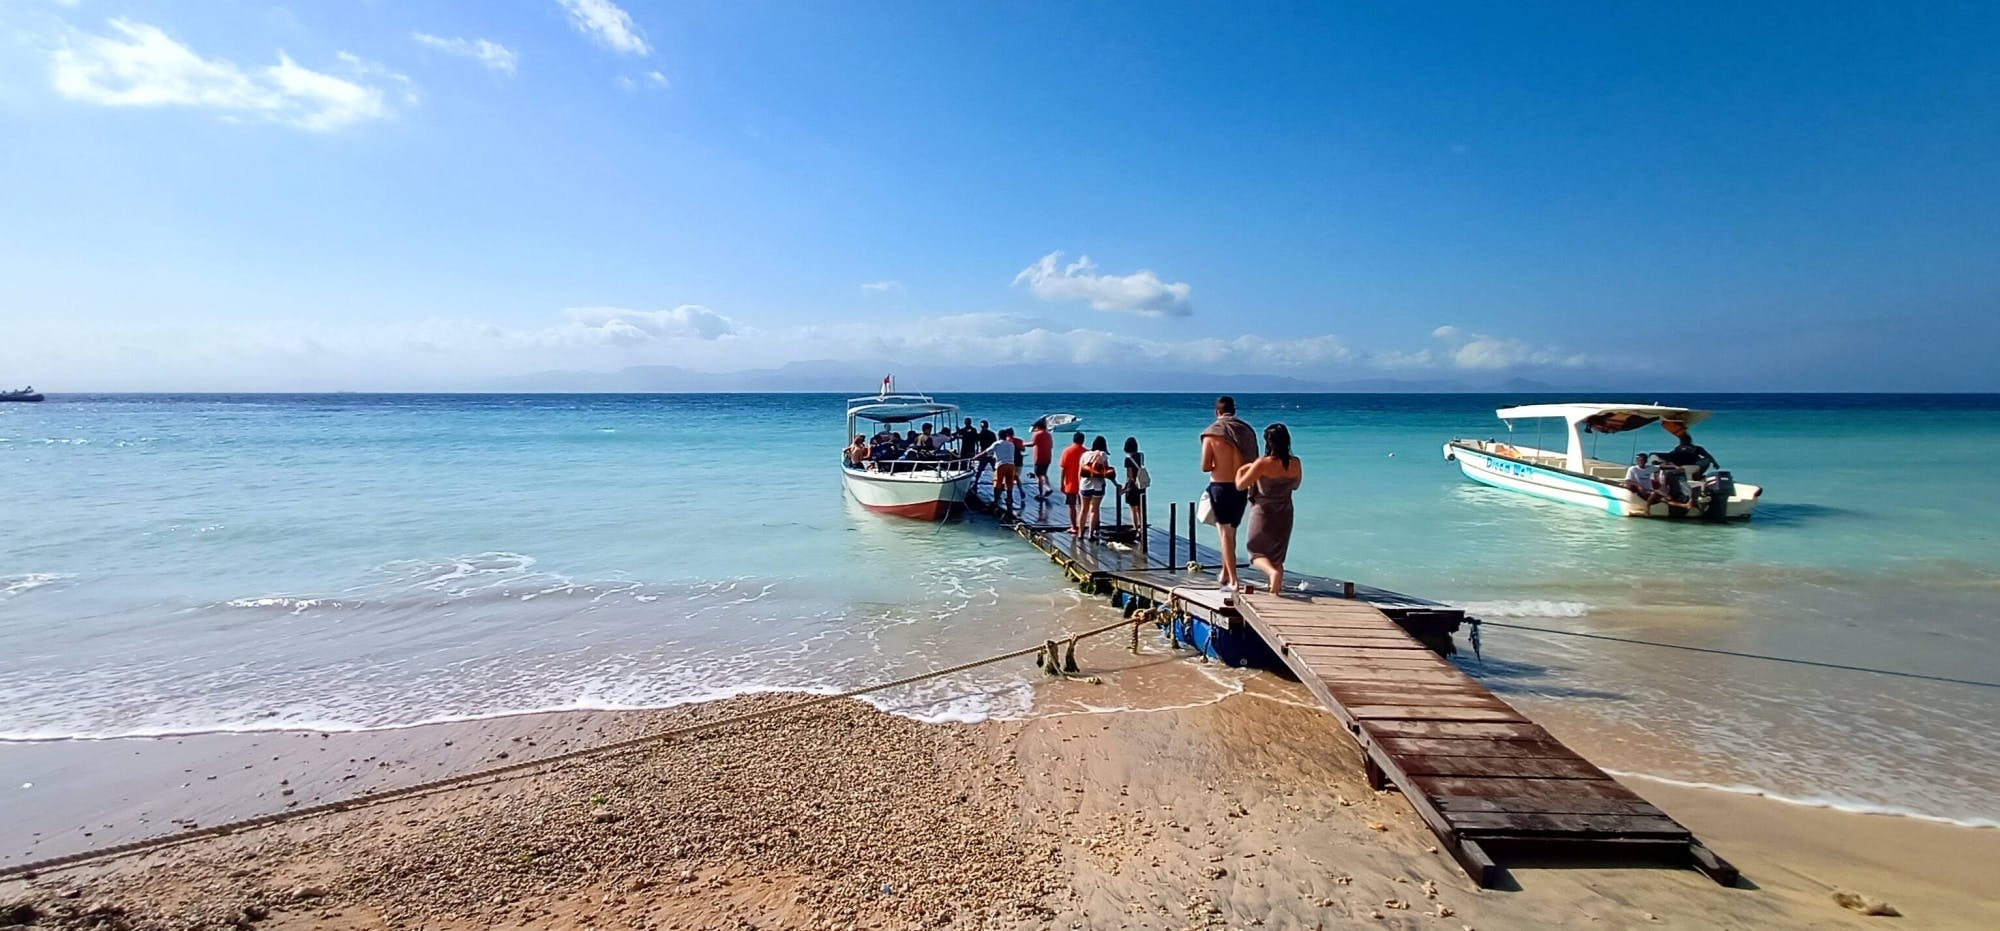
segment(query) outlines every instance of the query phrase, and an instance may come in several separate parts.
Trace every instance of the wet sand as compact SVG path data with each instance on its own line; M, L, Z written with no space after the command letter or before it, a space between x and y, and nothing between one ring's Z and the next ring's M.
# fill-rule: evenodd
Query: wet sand
M1766 799L1636 780L1631 783L1744 870L1745 885L1724 890L1690 869L1514 867L1508 889L1476 890L1397 795L1365 788L1354 748L1296 684L1268 675L1217 674L1190 661L1118 660L1101 648L1090 656L1106 681L1045 683L1036 704L1065 712L1113 706L1160 710L1074 713L976 725L920 724L849 701L718 730L638 756L562 765L550 771L191 844L126 860L0 884L0 904L26 898L40 918L28 927L503 928L1338 927L1360 924L1403 928L1732 927L1864 927L1898 920L1863 916L1835 904L1835 889L1852 890L1900 909L1902 927L2000 927L2000 906L1984 889L1991 862L2000 862L2000 832L1794 806ZM0 745L9 831L0 839L0 864L391 786L790 701L790 696L755 696L656 712L541 715L353 734L266 734Z

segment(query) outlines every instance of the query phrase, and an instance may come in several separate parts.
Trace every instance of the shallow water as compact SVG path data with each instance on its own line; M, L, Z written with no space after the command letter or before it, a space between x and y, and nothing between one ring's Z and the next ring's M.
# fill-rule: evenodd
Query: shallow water
M844 500L831 464L841 442L839 398L820 396L341 396L69 396L0 411L0 739L51 739L276 727L369 728L542 709L648 707L767 688L837 689L991 654L1112 616L1069 590L1043 557L984 522L931 525L872 517ZM1470 670L1525 706L1622 736L1605 765L1672 778L1968 821L1995 818L2000 700L2000 498L1965 480L2000 452L1999 397L1748 396L1659 399L1721 409L1699 437L1737 476L1768 487L1755 522L1727 527L1613 520L1472 485L1438 455L1446 438L1503 434L1492 408L1530 398L1341 395L1244 397L1249 420L1289 422L1308 469L1293 552L1296 567L1466 604L1491 621ZM984 396L955 399L998 427L1069 409L1116 442L1135 434L1149 451L1156 510L1199 493L1194 441L1209 399L1168 395ZM898 711L941 720L1030 713L1029 669L1006 664L883 698ZM1913 678L1668 649L1659 642L1934 676ZM1123 707L1131 688L1098 703L1066 691L1055 711ZM1597 453L1624 459L1635 441L1613 436ZM1226 674L1202 680L1189 694L1235 688ZM1567 632L1593 632L1642 642L1581 639Z

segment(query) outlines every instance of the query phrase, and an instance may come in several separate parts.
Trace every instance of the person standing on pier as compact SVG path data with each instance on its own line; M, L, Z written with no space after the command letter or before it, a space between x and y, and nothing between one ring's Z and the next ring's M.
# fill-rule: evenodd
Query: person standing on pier
M1240 589L1236 553L1236 535L1247 506L1247 494L1236 486L1237 470L1259 457L1255 429L1237 417L1235 398L1225 395L1218 398L1215 406L1216 420L1201 433L1201 464L1211 479L1206 492L1218 533L1222 558L1220 581L1222 589L1234 591Z
M1293 493L1302 483L1302 463L1291 453L1291 438L1286 425L1275 423L1265 428L1265 455L1239 468L1235 484L1251 496L1247 547L1253 565L1267 576L1270 592L1282 595L1285 563L1294 523Z
M1080 498L1081 484L1081 465L1085 449L1085 434L1076 431L1073 436L1071 445L1065 448L1060 458L1060 478L1061 488L1069 514L1072 537L1080 537L1082 533L1082 511Z
M1011 429L1003 429L981 456L982 461L991 461L996 464L993 485L995 502L1008 511L1014 511L1025 504L1025 499L1016 504L1015 498L1020 492L1020 470L1022 458L1022 447L1013 439Z
M1086 526L1093 539L1101 533L1101 508L1105 498L1107 481L1115 476L1116 472L1110 464L1106 439L1099 435L1093 441L1088 451L1081 456L1079 466L1082 516L1073 520L1080 529ZM1117 503L1114 499L1114 515Z
M1124 486L1124 497L1131 510L1133 526L1141 532L1143 541L1143 532L1146 528L1146 491L1150 484L1150 477L1145 467L1145 454L1141 451L1136 437L1128 437L1124 444L1124 465L1126 480Z
M1046 418L1041 418L1032 423L1030 440L1033 450L1034 477L1039 487L1038 499L1046 501L1051 495L1047 476L1053 457L1053 437L1048 429Z

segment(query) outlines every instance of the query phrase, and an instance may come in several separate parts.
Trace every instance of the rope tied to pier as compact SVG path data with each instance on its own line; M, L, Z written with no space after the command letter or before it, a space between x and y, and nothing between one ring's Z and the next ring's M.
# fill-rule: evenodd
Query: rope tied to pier
M1052 640L971 661L831 694L810 697L785 705L697 722L607 744L515 762L399 788L386 789L331 802L266 814L19 864L0 866L0 880L31 878L40 873L172 847L195 841L398 801L584 759L611 759L643 753L676 739L765 718L779 716L1037 654L1051 657L1058 641ZM1096 683L1102 679L1078 674L1074 655L1075 643L1134 623L1122 616L1118 621L1068 636L1063 676Z

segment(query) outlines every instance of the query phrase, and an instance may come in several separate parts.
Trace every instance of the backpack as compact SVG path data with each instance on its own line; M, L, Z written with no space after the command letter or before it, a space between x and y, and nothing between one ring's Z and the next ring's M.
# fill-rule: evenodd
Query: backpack
M1139 491L1146 491L1150 485L1150 476L1144 464L1144 457L1143 452L1127 458L1132 466L1129 486Z

